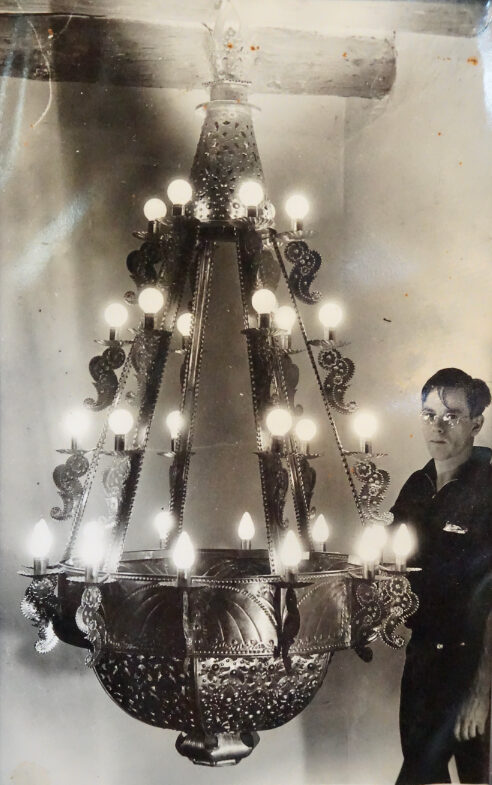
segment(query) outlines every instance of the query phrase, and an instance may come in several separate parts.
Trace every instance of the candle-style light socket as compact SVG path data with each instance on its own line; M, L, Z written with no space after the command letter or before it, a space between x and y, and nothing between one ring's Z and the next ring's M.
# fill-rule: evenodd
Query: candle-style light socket
M154 314L146 314L148 313L144 314L144 328L147 332L148 331L154 330L155 322L155 318Z
M33 574L36 576L41 576L47 574L48 562L48 558L34 558L33 563Z
M372 580L375 578L376 570L376 564L373 562L363 562L363 578L368 580Z
M115 452L121 452L125 450L125 435L121 434L115 434L114 441L114 448Z
M177 216L182 216L184 213L184 206L181 204L173 204L172 207L172 216L176 217Z
M295 232L299 232L303 230L304 224L303 220L301 219L292 219L292 230Z
M296 570L292 568L286 568L285 573L285 581L289 583L294 583L297 579L298 574Z
M247 217L250 218L257 218L258 216L258 207L256 206L248 206L247 209Z
M398 555L396 555L395 560L395 565L396 571L401 572L405 572L407 568L407 563L406 558Z
M283 450L283 439L280 437L272 435L271 438L271 444L270 451L273 453L277 453L282 454Z
M186 587L190 585L191 570L187 570L177 569L176 585L179 587Z
M153 220L148 222L148 235L153 236L154 236L159 234L159 221L157 220Z
M167 548L168 538L167 536L164 538L160 538L159 545L160 550L166 550Z
M85 569L85 583L92 584L98 582L99 570L98 566L92 565L87 565Z
M116 329L117 328L111 327L109 333L109 340L112 341L116 340Z
M372 454L372 442L369 440L362 438L361 437L360 444L360 452L367 454Z
M267 313L263 313L258 315L258 325L260 329L266 329L270 328L271 324L271 314Z
M178 452L179 442L179 438L177 437L175 438L171 438L171 451L172 453L176 453Z
M251 550L251 540L249 539L242 539L241 542L241 549L244 550Z
M314 542L315 551L320 552L326 552L326 542L318 542Z
M292 337L290 333L289 333L282 335L282 348L285 350L290 350L292 347Z
M72 451L76 451L78 450L78 446L77 439L74 437L72 437L71 440L71 449Z

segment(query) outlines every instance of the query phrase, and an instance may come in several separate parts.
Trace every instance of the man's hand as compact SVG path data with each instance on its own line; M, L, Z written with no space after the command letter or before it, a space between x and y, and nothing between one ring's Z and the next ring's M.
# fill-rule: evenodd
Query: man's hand
M459 741L465 741L474 738L478 735L483 735L485 731L485 726L490 707L490 677L488 678L482 673L478 673L474 683L471 688L469 693L461 708L456 721L454 731L455 738Z

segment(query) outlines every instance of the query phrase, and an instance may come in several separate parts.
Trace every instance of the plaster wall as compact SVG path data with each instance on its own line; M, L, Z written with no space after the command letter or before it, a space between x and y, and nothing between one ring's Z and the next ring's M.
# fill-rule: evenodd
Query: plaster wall
M397 725L398 682L404 656L376 646L374 662L366 666L351 652L336 654L321 691L305 714L285 727L265 734L252 757L233 770L212 771L194 767L174 752L174 735L134 722L111 703L83 664L81 652L62 645L45 658L34 655L32 634L17 610L26 582L15 574L19 562L28 562L26 543L33 523L57 501L50 474L58 459L54 449L65 445L60 413L91 393L86 364L97 348L90 343L106 333L101 314L106 303L130 288L123 261L135 245L129 230L145 227L140 207L147 196L162 193L170 178L189 171L201 121L192 111L204 93L55 83L50 110L37 125L48 98L48 85L4 77L0 83L1 211L0 215L2 396L1 522L3 655L0 670L0 782L18 785L82 785L176 784L188 779L198 783L338 783L393 782L400 760ZM439 366L455 365L492 382L488 298L490 278L490 133L483 88L483 59L477 40L401 33L396 37L397 78L390 96L379 102L329 97L253 96L262 109L256 120L256 133L271 196L278 207L290 187L306 190L313 203L311 224L317 234L312 243L325 259L316 286L341 301L347 314L340 332L358 369L349 396L378 413L381 425L375 446L390 453L384 464L393 475L388 507L408 473L427 459L418 432L418 389ZM231 544L244 488L257 488L256 469L249 456L247 380L240 355L233 355L232 372L217 386L210 370L202 395L216 391L201 420L197 461L189 507L190 526L198 541L206 508L210 510L210 543ZM331 466L332 451L327 428L319 437L325 456L318 466L317 503L337 525L332 547L349 550L358 529L343 478ZM132 533L130 544L152 545L151 506L146 495L139 509L140 534ZM214 440L221 472L231 468L225 487L212 476L203 457ZM229 272L225 253L217 261L217 308L223 308ZM223 421L215 413L228 400L239 406L237 422ZM320 411L315 388L302 387L304 408ZM224 336L218 326L211 337L211 357L223 350ZM348 423L339 420L346 447L357 446ZM311 335L317 334L314 315L303 310ZM61 551L67 525L54 526ZM490 425L479 442L491 443ZM177 377L178 364L169 366L168 375ZM172 386L163 408L177 392Z

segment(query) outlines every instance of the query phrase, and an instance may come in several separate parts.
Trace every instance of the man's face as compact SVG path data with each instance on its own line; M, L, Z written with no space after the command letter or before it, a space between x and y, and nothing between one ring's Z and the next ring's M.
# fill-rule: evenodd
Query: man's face
M434 389L430 392L423 404L422 411L422 426L424 438L431 457L438 461L442 461L456 457L470 449L473 444L474 438L480 429L484 417L478 416L471 419L468 405L464 391L458 388L445 388L441 390Z

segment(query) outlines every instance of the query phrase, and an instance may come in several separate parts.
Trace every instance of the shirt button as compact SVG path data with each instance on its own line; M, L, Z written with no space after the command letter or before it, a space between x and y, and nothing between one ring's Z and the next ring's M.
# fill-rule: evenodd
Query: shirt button
M436 643L436 649L438 650L442 650L444 648L444 644L442 643Z

